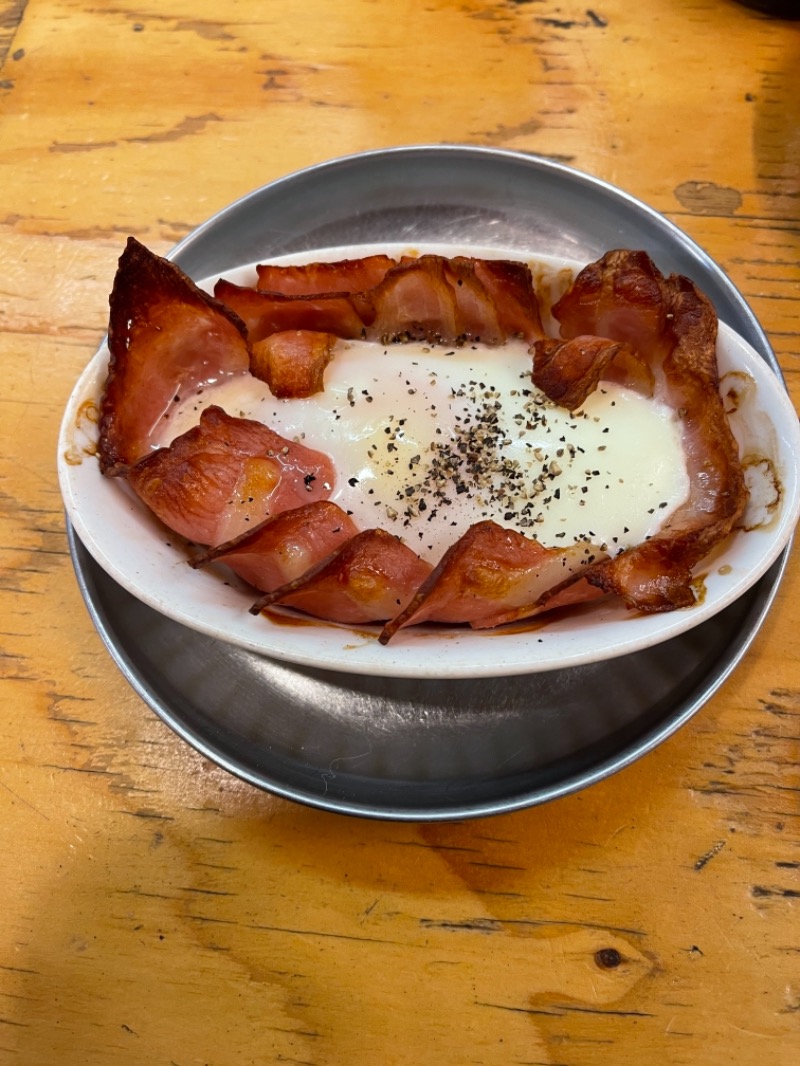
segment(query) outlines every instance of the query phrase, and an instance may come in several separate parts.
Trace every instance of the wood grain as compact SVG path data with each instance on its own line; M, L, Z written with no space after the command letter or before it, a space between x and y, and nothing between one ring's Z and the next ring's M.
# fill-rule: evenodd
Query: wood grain
M285 1061L330 1066L427 1062L588 1066L605 1062L789 1066L800 1058L800 606L800 573L795 561L746 660L702 711L654 754L585 792L536 809L487 820L432 825L373 823L307 810L250 788L199 757L154 717L114 667L83 607L68 555L54 461L59 417L75 379L104 333L110 280L128 232L162 252L226 203L298 167L369 148L425 142L494 145L550 156L615 183L672 218L730 273L769 334L796 404L800 398L800 98L798 25L769 19L730 0L606 0L591 7L569 0L429 0L424 4L367 0L290 2L174 0L156 7L137 0L0 2L0 365L0 670L3 714L0 718L0 1063L75 1066L244 1066Z

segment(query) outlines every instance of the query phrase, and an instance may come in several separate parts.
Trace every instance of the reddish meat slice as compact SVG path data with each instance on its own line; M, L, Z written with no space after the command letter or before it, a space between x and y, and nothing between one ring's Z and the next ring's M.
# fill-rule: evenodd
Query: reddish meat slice
M522 264L457 257L451 260L437 255L424 255L417 259L405 258L391 270L376 288L355 297L357 306L367 305L373 309L374 320L366 320L368 338L384 341L412 339L449 344L479 339L487 344L498 345L513 337L522 337L531 342L543 335L538 303L529 269Z
M628 606L647 611L665 611L694 604L691 569L731 532L746 506L747 496L737 445L731 432L720 396L716 353L717 319L711 304L689 279L674 275L665 279L643 252L614 251L580 273L573 286L552 310L567 338L589 333L632 344L654 374L654 397L672 406L680 417L690 486L688 499L666 520L661 530L648 541L590 569L584 576L596 587L622 597Z
M455 294L446 274L445 260L437 256L424 256L419 259L406 259L387 273L381 284L360 296L371 307L374 316L366 333L367 339L388 343L394 340L424 340L430 342L453 343L460 334Z
M281 604L299 609L315 617L340 623L359 624L384 621L398 611L411 597L432 568L394 536L380 528L359 533L331 555L298 579L291 581L259 600L250 610L255 615L270 605Z
M199 425L178 437L170 446L153 452L127 471L128 483L168 528L199 544L216 545L232 539L269 516L329 496L334 482L334 472L329 457L286 439L259 422L228 416L220 407L211 406L202 413Z
M402 628L428 621L448 623L468 623L474 628L486 628L504 621L534 613L537 605L555 588L586 571L600 553L593 546L582 544L563 549L546 548L536 541L491 521L483 521L472 526L448 551L405 608L384 627L379 640L385 644Z
M309 397L324 390L324 371L333 356L333 348L337 340L334 335L306 330L294 330L275 333L253 344L250 366L252 375L267 383L274 397L290 399Z
M473 624L473 628L478 629L492 628L529 619L555 609L579 606L607 596L603 590L591 584L582 576L576 577L572 573L564 582L545 593L539 600L508 610L502 610L481 619L480 624Z
M454 293L457 311L459 336L466 340L470 339L490 345L501 345L506 339L507 332L500 325L498 310L484 285L478 277L475 260L461 257L445 261L445 275Z
M354 305L354 298L345 293L294 296L261 291L237 285L221 278L215 285L215 297L232 310L245 323L251 344L257 342L273 333L288 330L307 330L332 333L339 337L351 339L362 337L364 323Z
M544 336L539 305L530 270L525 264L510 261L474 259L476 277L484 287L495 308L504 339L519 337L530 343Z
M628 343L652 364L661 360L673 347L675 338L670 335L668 283L645 252L640 251L619 250L606 253L600 260L586 266L579 274L570 288L552 308L553 315L561 324L561 336L567 338L590 335Z
M267 264L259 264L256 268L258 276L257 288L262 291L292 295L312 295L324 293L353 293L365 291L378 285L389 269L396 265L396 260L384 255L373 255L357 259L295 266Z
M215 286L215 295L237 313L247 325L249 338L254 344L274 332L295 329L329 332L346 339L362 337L383 343L408 340L453 344L479 340L497 346L512 337L522 337L530 343L543 336L539 307L529 269L523 264L458 257L451 259L436 255L424 255L418 258L404 257L398 264L382 256L353 262L338 275L336 269L342 264L312 264L304 268L259 267L259 290L244 288L222 279ZM283 286L277 291L267 291L268 286ZM358 282L366 283L362 289L355 288ZM312 291L317 283L326 287Z
M577 410L597 387L601 379L626 385L645 395L652 395L654 380L653 373L645 361L627 344L597 337L580 336L564 341L548 339L535 341L532 382L553 402L572 411Z
M101 470L108 475L116 475L151 451L154 429L176 399L227 376L248 373L249 354L244 325L232 311L200 290L176 265L155 255L131 236L120 259L111 294L109 334L110 364L101 407L99 454Z
M326 500L320 500L270 517L255 528L192 559L189 564L197 569L215 561L224 563L243 579L262 592L269 592L299 577L358 533L353 520L338 505Z

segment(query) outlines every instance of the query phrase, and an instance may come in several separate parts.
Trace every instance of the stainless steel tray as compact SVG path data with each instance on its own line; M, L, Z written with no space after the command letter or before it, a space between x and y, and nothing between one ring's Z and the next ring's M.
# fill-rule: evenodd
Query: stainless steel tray
M122 672L151 708L182 737L210 759L253 784L318 807L374 817L425 820L487 815L546 801L600 780L653 748L689 718L709 699L743 656L762 623L782 577L788 550L752 590L712 620L660 646L605 663L524 677L461 681L425 681L367 677L298 668L238 649L189 630L144 606L102 572L68 525L71 552L80 587L96 627ZM590 261L612 247L646 248L663 271L690 275L713 300L721 318L747 339L779 375L780 370L761 327L723 271L688 237L659 214L615 188L557 163L519 153L449 146L391 149L335 160L281 179L239 200L193 232L171 256L196 278L272 255L343 244L430 241L517 247Z

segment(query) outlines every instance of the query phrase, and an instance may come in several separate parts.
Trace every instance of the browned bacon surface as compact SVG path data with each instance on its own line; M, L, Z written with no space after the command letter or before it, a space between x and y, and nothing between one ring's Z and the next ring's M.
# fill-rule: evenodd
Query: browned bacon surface
M389 272L375 289L361 294L358 299L371 306L374 317L371 322L365 320L367 338L379 340L412 339L450 344L472 340L498 346L510 338L518 336L530 341L543 336L539 306L529 269L522 264L458 257L451 259L435 255L423 255L417 259L405 258Z
M647 611L669 610L693 604L691 569L731 532L746 506L747 494L736 442L730 430L719 393L719 379L716 355L717 319L711 304L689 279L675 275L665 278L643 252L613 251L580 273L573 286L552 310L566 338L591 334L630 344L647 363L654 377L654 395L674 408L680 419L690 484L689 496L650 540L590 569L584 576L599 589L621 596L628 606Z
M654 380L650 367L628 344L590 336L579 336L572 339L560 341L551 339L537 340L534 344L533 382L551 401L572 411L577 410L597 387L601 379L626 385L646 395L652 395Z
M251 343L255 343L276 332L290 330L307 330L331 333L346 339L362 337L364 324L354 305L354 298L345 293L295 296L257 290L237 285L222 278L215 284L214 295L244 321Z
M366 338L386 342L395 338L454 342L460 331L455 295L446 273L444 260L434 256L425 256L418 260L410 259L394 267L377 287L361 295L361 300L371 308Z
M475 259L474 264L476 278L480 281L496 309L500 326L505 340L519 336L530 343L544 336L539 305L529 268L523 264L504 260L487 260Z
M356 535L358 529L346 512L330 501L320 500L276 515L236 538L193 558L189 563L196 569L215 561L223 563L259 591L269 592L299 577Z
M199 425L178 437L168 448L158 449L130 468L126 476L133 490L168 527L192 541L213 546L228 541L272 515L330 496L335 474L328 456L285 439L261 423L229 416L220 408L212 405L203 412Z
M543 336L539 306L529 269L524 264L459 257L450 259L432 254L417 258L405 257L398 264L379 256L377 265L364 260L347 261L340 277L333 264L313 264L307 268L261 268L258 291L222 280L215 286L215 296L231 307L247 326L249 337L253 344L278 331L294 329L330 332L347 340L361 337L382 342L413 339L450 344L476 340L496 346L515 336L531 342ZM372 282L367 288L355 289L359 280ZM327 287L312 292L315 280ZM285 276L276 272L287 270L296 272ZM273 292L268 286L283 286Z
M324 371L333 356L333 349L337 339L334 335L306 330L293 330L274 333L253 345L250 364L251 373L257 378L267 383L273 395L279 398L307 398L324 390Z
M396 265L396 261L385 255L374 255L357 259L295 266L268 264L259 264L256 268L258 276L257 286L259 290L288 295L310 295L324 293L355 293L368 290L378 285L389 269Z
M411 597L432 568L394 536L379 528L359 533L331 555L298 579L282 586L260 600L250 610L254 614L273 604L282 604L299 609L315 617L342 623L359 624L383 621L393 616Z
M153 430L175 402L207 384L230 375L246 373L250 363L244 325L230 309L202 292L176 265L151 253L131 236L120 259L110 299L109 340L110 364L101 407L99 450L101 471L112 476L150 452Z
M398 613L383 629L380 640L385 645L401 628L425 622L468 623L474 628L485 628L535 613L536 607L548 591L589 566L600 553L586 544L563 549L551 549L515 531L506 529L491 521L483 521L472 526L448 551L402 612Z

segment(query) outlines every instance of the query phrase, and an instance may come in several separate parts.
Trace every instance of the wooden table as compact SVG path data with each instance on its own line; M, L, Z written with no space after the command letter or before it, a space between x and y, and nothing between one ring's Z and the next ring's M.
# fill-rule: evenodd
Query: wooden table
M363 149L415 143L467 143L517 149L559 159L620 186L674 219L728 271L766 327L797 403L800 385L800 23L769 19L730 0L602 0L590 7L575 0L305 0L169 0L161 5L45 0L0 0L0 357L1 689L0 746L0 1062L27 1066L316 1064L459 1063L589 1066L597 1063L792 1064L800 1061L800 572L794 561L767 622L740 668L694 719L658 750L604 783L549 805L492 819L424 825L371 822L305 809L257 791L210 765L169 731L128 687L96 635L79 595L67 549L55 464L58 419L75 380L105 331L108 289L127 234L162 252L231 200L296 168Z

